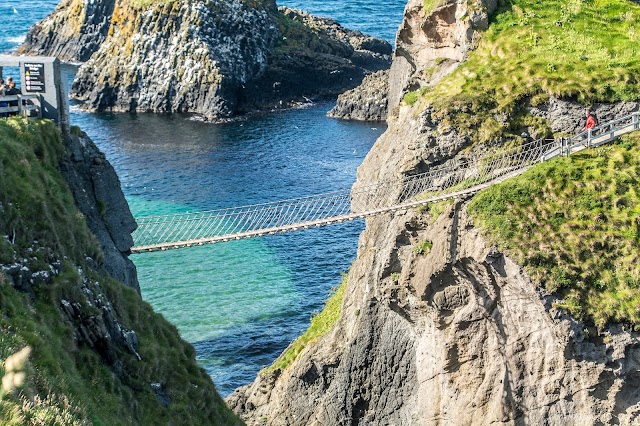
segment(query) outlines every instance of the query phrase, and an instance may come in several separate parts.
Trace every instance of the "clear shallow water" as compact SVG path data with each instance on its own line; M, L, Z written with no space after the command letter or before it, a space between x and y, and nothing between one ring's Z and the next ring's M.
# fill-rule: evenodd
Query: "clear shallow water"
M384 130L384 126L340 121L324 117L333 104L326 103L299 110L260 115L231 123L215 125L195 121L186 116L87 114L72 108L71 121L88 133L115 167L134 215L138 216L227 207L282 199L347 188L354 182L356 169L376 139ZM362 223L351 223L283 235L167 252L131 256L137 267L144 299L178 327L182 336L195 346L200 365L209 372L223 395L252 380L261 368L271 363L291 341L307 328L312 314L320 310L331 288L337 286L354 258ZM281 3L334 18L347 26L392 40L401 17L405 2L397 1L377 4L356 0L329 1L312 0ZM47 15L56 5L55 1L35 1L27 4L0 0L0 13L11 18L0 26L0 52L15 49L31 24Z

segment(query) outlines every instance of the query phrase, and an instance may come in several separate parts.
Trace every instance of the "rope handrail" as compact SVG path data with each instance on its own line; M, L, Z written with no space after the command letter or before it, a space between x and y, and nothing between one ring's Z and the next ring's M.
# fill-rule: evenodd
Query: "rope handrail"
M507 178L522 173L533 164L611 141L621 134L640 129L640 113L636 112L608 122L567 139L541 139L497 152L489 151L477 156L459 161L437 165L422 173L360 186L356 184L353 188L265 203L189 213L183 213L137 218L138 228L133 235L135 243L132 252L163 250L264 235L353 220L476 192Z

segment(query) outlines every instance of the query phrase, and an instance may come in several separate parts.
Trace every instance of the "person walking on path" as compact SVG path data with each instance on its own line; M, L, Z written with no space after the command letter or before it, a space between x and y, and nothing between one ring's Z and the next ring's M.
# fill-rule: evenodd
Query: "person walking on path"
M586 111L586 124L584 129L588 131L589 130L591 130L596 127L597 123L596 119L590 111Z

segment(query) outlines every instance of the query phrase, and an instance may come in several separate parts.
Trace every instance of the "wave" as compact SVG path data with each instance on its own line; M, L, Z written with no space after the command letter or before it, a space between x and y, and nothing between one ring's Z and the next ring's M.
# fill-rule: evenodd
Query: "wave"
M23 43L26 39L26 34L23 34L23 35L11 37L7 37L5 40L10 43L19 44Z

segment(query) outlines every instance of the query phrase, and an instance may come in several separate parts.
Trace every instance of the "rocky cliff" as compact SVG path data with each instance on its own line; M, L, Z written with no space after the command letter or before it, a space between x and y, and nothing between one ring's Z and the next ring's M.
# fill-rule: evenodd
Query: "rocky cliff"
M0 236L0 331L0 359L18 352L22 355L21 371L16 371L16 363L8 360L0 369L0 375L4 375L0 401L0 423L9 425L38 424L80 425L99 424L120 425L165 423L181 425L187 416L192 424L241 424L224 404L207 374L197 366L194 349L180 338L177 330L140 299L135 269L125 255L132 243L130 233L135 226L113 169L88 137L77 130L65 140L52 122L13 118L0 122ZM31 352L26 365L24 355Z
M497 0L440 0L434 1L410 0L405 8L403 21L398 31L391 69L386 73L377 73L369 77L359 86L339 96L336 107L330 111L328 115L335 118L369 121L384 121L389 113L397 107L405 93L433 85L452 72L464 61L468 53L476 46L482 31L488 28L490 15L496 10Z
M103 269L112 277L140 293L135 266L128 257L133 241L131 235L137 226L121 190L119 178L111 165L87 135L75 129L76 134L67 135L66 145L68 153L60 164L60 169L74 197L76 205L86 220L90 230L97 238L104 256Z
M72 97L85 102L87 109L99 110L162 112L193 112L214 119L262 109L282 108L306 102L313 98L337 94L358 84L366 74L389 67L391 48L388 43L343 28L334 21L285 8L277 8L273 0L256 1L236 0L199 0L195 2L180 0L152 3L129 0L115 1L101 0L86 8L82 2L64 3L49 17L32 29L21 52L54 54L65 51L64 46L83 42L85 26L79 24L77 15L86 20L103 22L108 31L105 37L98 35L75 54L75 59L88 59L79 71L72 87Z
M640 389L638 385L640 334L631 332L627 320L594 329L591 314L578 306L589 294L626 283L600 280L591 288L560 273L561 284L544 282L529 275L531 265L546 265L542 259L551 259L559 265L579 272L581 266L549 251L554 243L543 241L527 267L516 260L517 253L504 252L468 212L469 199L459 199L422 208L367 219L344 295L341 314L330 331L312 343L287 368L265 369L253 382L230 395L226 402L249 424L290 425L352 424L397 425L546 424L550 425L635 424L640 420ZM572 134L583 126L585 103L558 98L557 75L545 74L552 67L529 71L532 80L543 83L544 90L525 79L521 88L501 87L470 93L464 91L487 78L480 70L468 67L452 46L479 43L478 63L487 63L483 52L493 52L496 63L508 55L496 46L500 40L497 29L483 45L474 28L487 28L486 14L496 3L462 12L463 2L434 2L434 20L424 19L425 14L411 12L433 2L409 2L399 34L398 49L407 53L392 65L391 79L399 106L383 136L378 140L359 169L356 187L429 170L432 165L458 161L478 153L559 133ZM587 99L602 121L639 109L639 95L633 85L619 84L634 102L598 103L597 98L610 99L594 84L591 96L576 86L572 96ZM412 92L412 74L434 59L435 48L451 53L446 62L457 69L433 88ZM498 20L505 30L540 24L534 17L546 16L541 9L555 7L556 2L544 2L532 10L529 2L515 2L512 8L505 5ZM552 207L541 218L523 211L524 221L542 221L550 229L554 217L568 217L551 192L545 196ZM560 237L544 228L543 237L579 241L590 234L573 235L578 226L571 222ZM570 307L555 291L563 286L583 289ZM596 258L606 254L602 242L579 250ZM585 232L594 232L608 215L600 209ZM601 184L581 181L582 172L570 174L578 187ZM507 197L528 199L527 192L504 190ZM574 25L585 17L581 9L570 13ZM637 239L632 219L630 245ZM576 320L568 311L582 315L583 321ZM640 76L638 68L629 68L631 75ZM631 22L640 12L636 7L631 13ZM629 303L637 308L637 292ZM536 48L542 49L543 41L535 39ZM626 186L615 197L625 197ZM627 47L634 41L623 35ZM628 154L615 154L614 162ZM633 288L637 274L628 281ZM607 66L593 61L594 68ZM551 187L543 178L541 186Z
M261 374L253 384L238 390L228 398L228 404L250 424L286 425L353 424L469 425L474 424L631 424L640 417L640 392L637 385L639 334L625 332L619 326L608 329L599 339L587 339L586 326L553 307L556 298L541 289L512 258L494 250L466 212L468 200L460 200L430 209L412 211L368 219L366 231L360 237L357 258L350 271L341 316L332 331L313 344L287 370ZM406 110L378 141L358 172L358 184L370 183L400 172L414 172L422 160L417 156L422 122ZM448 149L465 145L461 138ZM637 103L626 107L637 110ZM578 122L581 115L571 117Z

